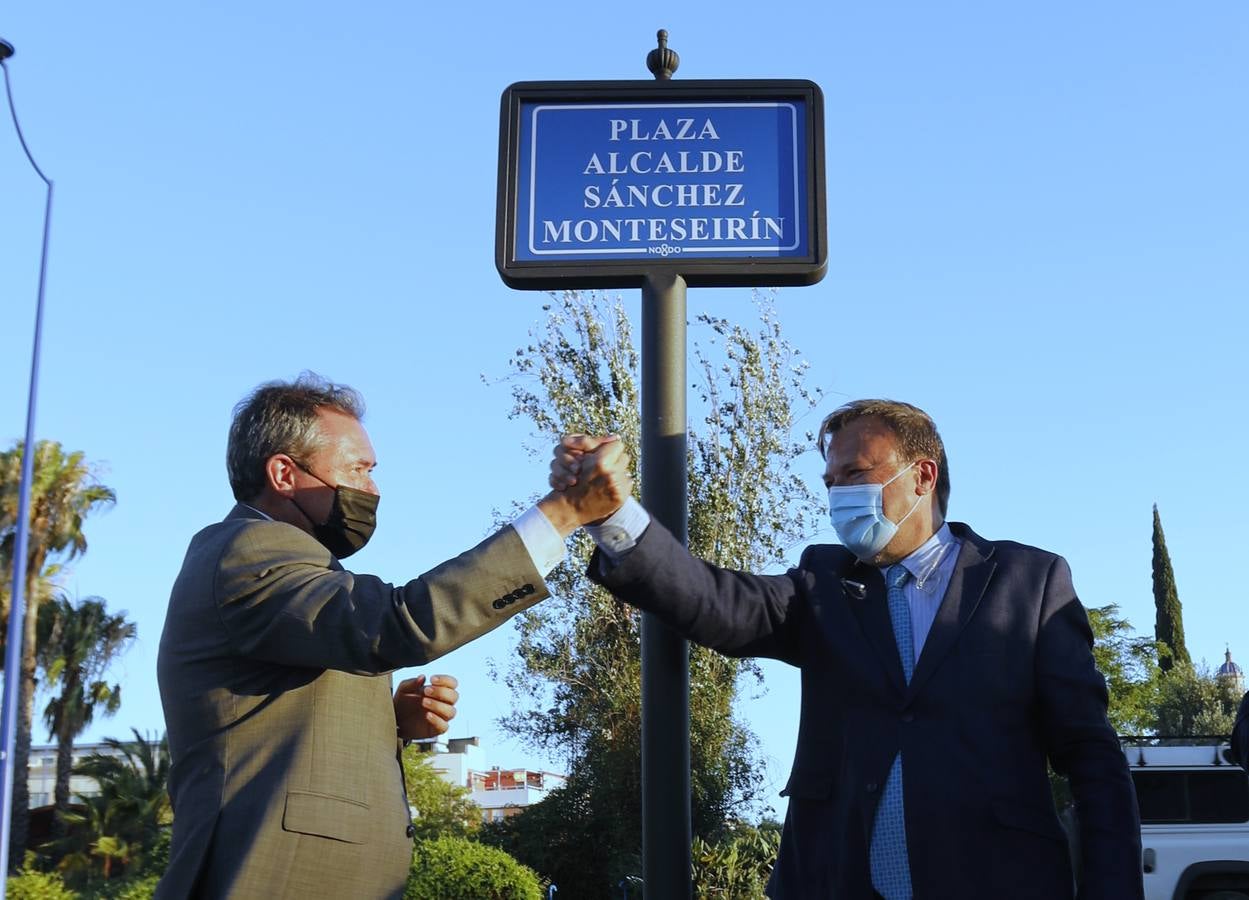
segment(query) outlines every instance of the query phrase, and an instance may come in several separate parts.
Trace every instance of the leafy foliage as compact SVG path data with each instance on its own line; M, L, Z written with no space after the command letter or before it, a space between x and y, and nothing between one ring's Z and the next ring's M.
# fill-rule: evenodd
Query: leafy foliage
M33 867L33 854L29 854L20 869L13 875L7 878L6 887L6 897L10 900L77 900L78 894L66 887L60 876L54 873L40 872Z
M640 616L589 581L583 573L594 545L581 533L571 539L570 558L546 579L554 597L518 616L519 654L504 678L513 688L513 715L500 723L505 730L566 761L571 776L563 789L482 836L508 847L576 897L605 897L623 877L640 869ZM687 436L690 551L725 567L758 570L783 564L790 549L801 541L821 507L791 466L805 450L793 437L797 419L820 400L803 386L807 365L783 337L768 296L758 296L759 326L754 331L713 316L699 316L694 358L697 426ZM639 461L639 357L623 305L601 295L567 292L551 298L545 321L510 361L514 417L530 420L547 449L564 433L619 434L635 462ZM757 673L755 666L691 646L690 659L691 790L694 832L709 842L720 838L727 822L754 807L760 780L752 734L731 714L740 672ZM544 835L542 840L524 837L527 830Z
M108 667L135 639L136 625L127 620L124 612L110 616L103 600L94 596L76 604L63 594L39 608L37 626L37 662L45 674L45 684L60 689L49 701L42 715L51 735L57 742L57 767L54 805L58 815L68 809L73 743L92 721L98 708L106 715L115 714L121 703L120 684L110 684L102 678Z
M563 786L551 791L545 798L516 815L485 824L478 833L478 840L503 850L537 871L566 897L588 898L618 896L615 885L642 870L639 836L631 847L622 848L615 844L622 829L610 810L595 806L599 797L609 795L610 787L593 782L600 775L591 763L578 767ZM637 815L637 799L630 799L632 814ZM640 791L640 784L635 779L631 784L633 791Z
M10 861L23 859L29 828L29 762L35 689L37 620L39 608L48 591L41 579L46 576L50 560L70 561L88 548L82 528L85 517L97 508L114 503L114 491L99 483L81 451L66 453L58 442L40 440L35 449L30 490L29 524L24 592L26 606L24 613L13 777ZM23 445L20 441L11 450L0 453L0 560L3 564L3 584L12 583L17 537ZM11 600L7 590L0 594L0 637L7 644L7 625Z
M779 826L772 822L771 827L738 825L718 844L710 845L696 837L693 846L693 876L694 894L697 900L764 900L764 892L778 853L781 833Z
M172 812L166 787L170 764L167 740L163 738L155 747L134 730L135 741L126 742L109 737L104 742L119 755L93 754L80 762L73 771L96 779L100 794L79 797L82 806L68 810L63 816L68 828L67 834L47 848L60 860L59 866L71 880L83 882L95 879L109 879L120 873L135 874L151 872L151 859L158 854L168 855L167 834Z
M150 900L154 897L156 888L161 876L157 874L149 874L92 884L89 889L89 895L97 900Z
M466 839L454 837L441 837L436 839L417 841L410 873L403 900L542 900L541 884L536 874L502 851Z
M1094 637L1094 658L1098 669L1106 679L1109 696L1108 718L1119 735L1143 735L1152 731L1157 723L1157 707L1160 679L1157 643L1150 638L1134 635L1129 621L1121 616L1117 604L1087 610Z
M1231 732L1240 698L1233 693L1229 685L1221 681L1205 667L1177 664L1161 679L1156 710L1156 734L1170 737L1195 736L1228 736Z
M67 887L59 873L37 871L28 867L20 871L17 876L8 878L6 896L12 900L76 900L88 898L92 900L152 900L161 877L158 873L105 881L95 881L84 885L80 892Z
M481 825L481 809L471 800L471 791L465 787L448 783L433 768L433 761L429 754L423 753L415 746L410 746L403 751L403 768L409 804L416 810L413 822L418 840L429 840L441 837L469 838L474 835Z

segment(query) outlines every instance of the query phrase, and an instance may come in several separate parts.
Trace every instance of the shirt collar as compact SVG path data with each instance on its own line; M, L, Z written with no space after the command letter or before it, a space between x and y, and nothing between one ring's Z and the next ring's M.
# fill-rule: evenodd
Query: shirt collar
M255 512L267 520L273 521L272 517L266 513L249 504L243 503L239 503L244 507Z
M958 546L959 541L952 533L948 524L943 523L942 527L918 548L900 562L913 577L917 588L923 589L930 578L938 569L949 553Z

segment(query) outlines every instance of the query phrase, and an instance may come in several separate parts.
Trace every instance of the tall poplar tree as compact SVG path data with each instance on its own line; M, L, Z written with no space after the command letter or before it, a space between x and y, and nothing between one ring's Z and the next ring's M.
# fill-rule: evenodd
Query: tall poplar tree
M1167 548L1158 510L1156 503L1153 507L1153 546L1152 569L1153 589L1156 612L1155 637L1170 653L1160 653L1159 665L1163 673L1168 672L1177 664L1192 668L1192 662L1185 643L1181 607L1171 562Z
M640 871L640 663L638 611L619 603L584 575L593 543L580 531L571 541L570 558L546 579L555 596L516 617L520 647L508 671L495 674L513 687L513 710L500 725L529 745L564 757L569 773L568 784L525 812L483 830L482 839L502 847L558 884L562 895L591 899L619 895L619 882ZM715 317L699 316L694 328L688 445L688 542L692 553L726 567L755 571L782 567L817 527L824 508L793 464L818 467L811 435L795 439L799 422L815 423L819 394L804 388L806 364L783 336L767 295L758 295L759 321L749 328ZM623 306L600 295L566 292L552 297L546 320L512 359L514 416L533 422L545 456L562 433L620 434L636 466L639 454L639 357ZM751 731L731 712L740 677L758 673L754 665L690 646L691 787L694 835L712 844L728 836L730 823L755 811L762 770Z

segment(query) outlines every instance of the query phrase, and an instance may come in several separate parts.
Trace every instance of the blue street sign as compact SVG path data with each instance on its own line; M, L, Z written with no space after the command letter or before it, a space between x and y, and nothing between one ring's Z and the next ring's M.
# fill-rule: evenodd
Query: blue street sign
M823 174L822 95L809 81L717 81L672 83L622 82L536 82L515 84L504 93L501 128L499 226L495 260L504 279L514 287L541 289L637 285L648 272L668 270L680 273L690 285L810 284L822 277L826 264Z
M671 102L567 104L521 103L516 260L583 260L681 256L718 257L805 257L808 253L808 226L806 211L805 113L800 100L764 102Z

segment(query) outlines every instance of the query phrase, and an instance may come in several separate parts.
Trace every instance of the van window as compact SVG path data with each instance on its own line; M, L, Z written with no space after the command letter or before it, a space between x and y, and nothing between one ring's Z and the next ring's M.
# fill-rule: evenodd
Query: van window
M1241 769L1229 769L1221 771L1165 771L1133 770L1133 776L1142 824L1183 823L1210 824L1249 822L1249 779Z

